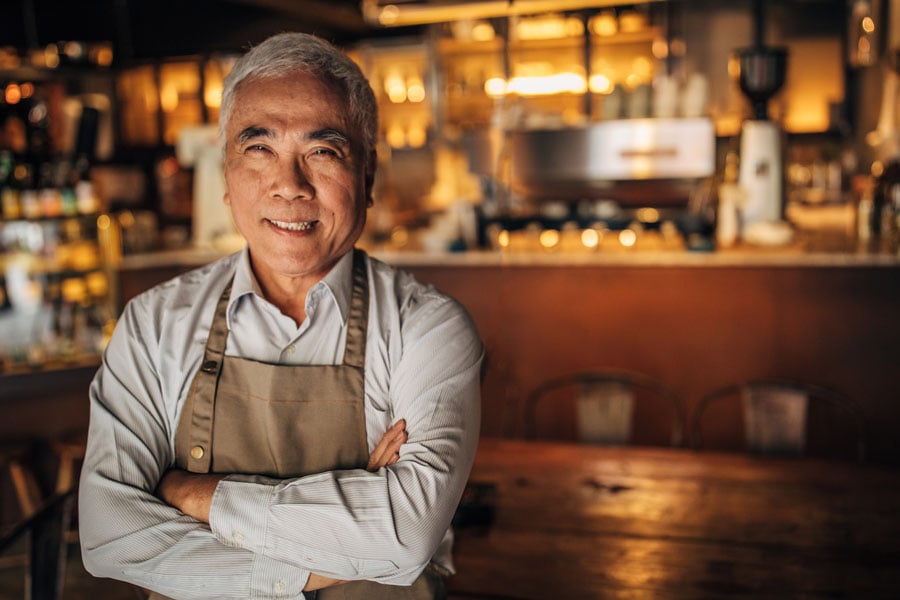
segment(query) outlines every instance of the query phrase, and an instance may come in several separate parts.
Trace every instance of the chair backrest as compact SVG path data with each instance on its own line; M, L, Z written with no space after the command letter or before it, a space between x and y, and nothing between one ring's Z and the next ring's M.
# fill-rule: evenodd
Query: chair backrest
M850 436L851 453L860 463L866 459L865 420L861 409L847 394L816 384L777 379L761 379L741 382L716 389L704 395L697 404L691 424L691 440L694 447L699 449L711 441L710 425L714 420L720 433L727 430L723 423L737 415L743 431L739 445L751 452L771 455L800 456L810 455L809 442L813 421L821 425L816 428L828 432L822 449L814 453L835 457L841 455L840 448L833 447L823 452L824 447L835 439ZM731 404L731 418L725 411L711 416L711 406Z
M619 370L595 370L564 375L547 381L538 386L526 397L523 415L525 437L531 439L551 437L576 440L584 443L617 444L636 443L681 446L683 441L684 420L682 406L676 395L656 380L643 374ZM555 435L547 435L550 429ZM647 435L636 435L639 431Z

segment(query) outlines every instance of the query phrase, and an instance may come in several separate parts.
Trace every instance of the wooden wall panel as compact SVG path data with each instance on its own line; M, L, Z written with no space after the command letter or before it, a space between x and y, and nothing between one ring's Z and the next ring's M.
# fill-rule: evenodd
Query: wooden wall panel
M557 375L601 366L640 371L663 382L681 398L690 416L702 394L720 386L750 378L783 377L819 383L848 393L861 404L869 423L869 455L872 460L900 464L900 322L900 269L895 267L611 266L448 266L406 267L420 278L455 297L469 310L485 342L489 361L484 382L483 433L492 437L522 434L520 400L543 380ZM740 422L736 409L719 415L705 442L716 448L739 448ZM120 282L123 300L187 267L123 272Z
M705 267L577 266L517 267L446 267L411 268L418 277L453 295L470 310L486 343L489 361L484 390L483 430L486 435L510 435L520 430L520 414L513 405L542 381L555 375L598 367L616 367L643 372L662 381L678 394L690 415L702 394L717 387L749 378L782 377L813 382L847 392L861 404L869 422L870 457L877 461L900 462L900 378L894 374L900 361L900 278L895 268ZM738 447L739 421L734 412L720 416L721 429L705 440L718 448Z

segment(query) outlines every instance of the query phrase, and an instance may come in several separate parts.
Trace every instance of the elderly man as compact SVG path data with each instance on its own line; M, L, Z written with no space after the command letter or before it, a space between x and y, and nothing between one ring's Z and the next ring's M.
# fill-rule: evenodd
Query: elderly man
M150 289L127 304L91 388L91 425L80 491L81 541L85 566L95 575L121 579L170 598L310 598L378 598L435 598L444 594L439 572L451 570L449 524L471 468L480 427L479 373L483 347L468 314L455 301L354 249L372 203L377 117L373 91L356 65L328 43L306 34L281 34L268 39L239 60L225 81L220 124L225 146L226 204L247 243L243 251Z

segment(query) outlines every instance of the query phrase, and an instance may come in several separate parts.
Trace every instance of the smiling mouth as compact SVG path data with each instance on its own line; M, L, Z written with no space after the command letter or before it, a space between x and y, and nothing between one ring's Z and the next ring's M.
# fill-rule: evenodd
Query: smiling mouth
M307 221L278 221L269 219L268 221L278 228L281 229L291 231L306 231L311 230L318 221L317 220Z

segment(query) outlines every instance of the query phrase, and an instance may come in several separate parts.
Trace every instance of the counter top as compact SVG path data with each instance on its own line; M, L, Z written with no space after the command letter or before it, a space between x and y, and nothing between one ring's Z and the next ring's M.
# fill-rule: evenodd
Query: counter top
M739 247L731 249L709 252L665 251L563 252L558 251L532 252L473 251L455 252L390 251L377 248L366 248L371 255L390 264L407 267L443 266L456 267L517 267L558 265L563 266L633 266L656 267L808 267L835 268L860 267L900 267L900 253L876 252L864 249L859 251L807 250L795 247L769 248ZM205 264L226 255L222 252L206 249L182 249L124 256L120 268L124 270L136 270L175 266L187 267Z

